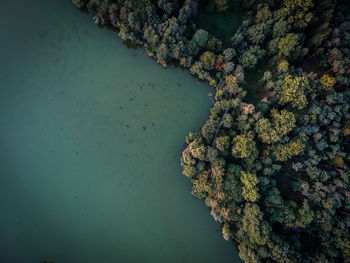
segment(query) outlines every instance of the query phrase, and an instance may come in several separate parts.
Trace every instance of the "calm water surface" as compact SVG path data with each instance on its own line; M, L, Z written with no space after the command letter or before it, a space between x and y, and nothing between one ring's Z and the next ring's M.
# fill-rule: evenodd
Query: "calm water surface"
M179 158L185 135L190 131L196 130L206 118L210 103L207 94L210 89L179 69L163 69L145 55L142 49L132 50L125 47L114 32L96 27L89 16L78 11L69 0L1 0L0 20L0 190L0 263L40 263L51 260L56 263L163 262L240 262L231 244L223 240L219 230L219 224L213 220L203 202L193 198L190 194L190 184L181 173Z

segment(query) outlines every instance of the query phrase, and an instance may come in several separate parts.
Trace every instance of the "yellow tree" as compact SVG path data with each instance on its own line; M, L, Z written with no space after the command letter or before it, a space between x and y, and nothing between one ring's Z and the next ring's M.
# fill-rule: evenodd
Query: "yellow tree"
M240 179L243 184L242 193L243 198L247 201L250 202L254 202L259 198L258 187L256 186L258 183L259 182L256 175L248 172L241 171L241 175Z
M267 118L263 118L257 121L255 128L255 130L258 134L259 139L263 142L269 144L278 142L281 138L289 133L295 127L296 121L295 117L293 113L286 110L279 111L273 108L271 111L272 120L272 124Z
M321 86L324 90L328 91L332 89L333 89L334 86L336 82L336 79L327 74L324 74L320 79Z
M307 104L307 99L305 93L310 87L308 80L306 77L295 77L293 78L289 73L284 79L281 88L277 94L277 96L279 99L279 104L284 105L290 102L292 106L298 109L303 109Z
M279 55L288 56L289 56L292 50L297 46L299 38L299 36L293 33L288 33L286 36L280 39L278 46L279 51Z
M286 144L282 145L278 145L275 152L276 158L279 161L285 161L295 156L299 155L302 150L303 152L303 150L305 146L300 138L297 139L292 141Z
M281 72L287 72L289 68L289 64L288 61L284 60L283 61L279 63L278 67L278 71Z
M310 10L314 5L314 3L310 0L284 0L283 2L283 6L282 11L288 22L296 27L301 29L306 27L311 20L312 18L312 14Z
M215 64L215 54L209 51L205 51L200 57L200 59L204 66L207 70L212 70L214 68Z
M255 145L255 141L245 135L238 135L233 139L233 143L232 154L237 158L245 158L249 157L256 148Z

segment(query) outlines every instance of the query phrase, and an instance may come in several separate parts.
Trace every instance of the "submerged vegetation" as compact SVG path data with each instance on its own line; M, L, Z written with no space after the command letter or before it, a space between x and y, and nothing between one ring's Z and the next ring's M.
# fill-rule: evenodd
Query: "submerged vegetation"
M181 162L183 172L193 183L192 195L205 200L214 218L222 223L223 238L234 240L238 247L240 257L247 263L262 262L350 262L350 102L350 3L346 0L287 0L283 1L233 0L184 1L166 0L72 0L80 8L85 8L91 13L98 24L110 24L119 30L119 34L123 39L145 47L147 53L165 67L167 63L176 61L198 78L206 81L216 90L215 99L208 119L198 132L189 134L186 139L187 146L182 153ZM208 7L211 18L224 14L225 19L233 19L229 14L239 9L243 16L240 24L228 22L233 28L224 30L233 34L224 38L220 33L211 32L219 25L212 26L209 32L197 24L198 11ZM257 65L263 65L264 71L259 80L250 81L244 76L250 76ZM248 96L245 89L254 87L256 97Z

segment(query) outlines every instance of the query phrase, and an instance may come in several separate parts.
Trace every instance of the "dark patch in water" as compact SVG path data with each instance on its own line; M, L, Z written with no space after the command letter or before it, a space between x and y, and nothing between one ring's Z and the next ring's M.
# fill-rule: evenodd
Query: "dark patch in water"
M149 86L153 89L157 88L156 87L155 83L153 83L149 82L148 85Z
M73 28L76 34L78 34L78 29L75 24L74 26L73 24Z
M39 35L40 38L44 38L48 36L48 31L47 30L43 30L41 31L40 31L38 35Z
M49 45L51 47L59 51L63 51L61 50L63 49L54 43L50 42Z

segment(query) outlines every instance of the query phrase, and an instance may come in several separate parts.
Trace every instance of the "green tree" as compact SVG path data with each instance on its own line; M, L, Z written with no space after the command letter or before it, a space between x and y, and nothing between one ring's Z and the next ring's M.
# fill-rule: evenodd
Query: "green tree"
M261 245L265 245L269 239L269 235L271 230L271 228L268 223L264 220L263 219L263 214L260 210L259 206L255 204L251 203L246 203L244 209L244 215L242 220L243 230L247 235L249 239L252 244Z
M314 211L309 209L306 209L303 207L298 210L298 215L297 219L301 222L302 225L300 226L305 227L308 225L313 221L314 215Z
M267 5L265 5L257 11L255 18L257 23L269 23L273 21L270 21L272 17L272 14Z
M205 124L202 126L201 131L201 132L203 136L207 142L211 142L211 141L214 137L214 136L216 129L216 122L210 119L208 120L207 120Z
M280 37L284 37L289 30L290 30L290 26L287 21L282 18L276 22L273 27L273 38Z
M208 32L202 29L198 29L195 33L193 37L193 41L201 48L204 47L208 40L209 34Z
M230 143L230 137L228 136L220 136L215 139L215 144L216 148L220 151L223 151L229 147Z
M253 46L252 46L241 55L239 59L239 62L244 68L251 69L255 68L255 66L260 58L261 58L265 55L265 51L260 48L259 46L255 45Z

